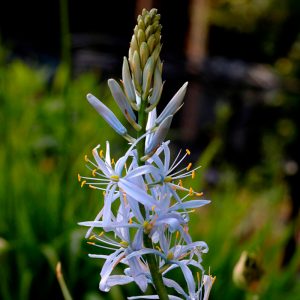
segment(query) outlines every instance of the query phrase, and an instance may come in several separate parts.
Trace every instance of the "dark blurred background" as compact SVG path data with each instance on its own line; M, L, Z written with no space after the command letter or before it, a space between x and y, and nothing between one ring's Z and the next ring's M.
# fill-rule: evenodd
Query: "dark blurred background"
M105 139L89 122L93 113L82 99L93 87L102 97L110 97L105 86L106 78L120 78L122 57L127 56L129 44L137 16L143 8L157 8L161 16L163 46L161 56L164 63L163 77L166 81L163 96L158 108L160 110L185 81L189 81L189 87L184 106L176 116L170 135L174 141L174 149L191 147L193 163L203 163L205 168L199 184L216 203L216 211L206 213L207 230L196 227L195 234L211 242L212 254L208 257L209 263L221 279L212 295L213 299L242 299L245 295L231 283L230 273L242 249L258 249L261 256L270 256L267 266L274 264L279 275L286 271L286 279L279 288L288 289L286 283L293 278L287 299L300 299L294 288L299 282L299 263L291 264L299 255L299 188L299 176L300 40L300 2L296 0L220 0L160 1L156 0L98 1L31 1L3 1L0 8L1 110L1 139L4 143L1 159L3 178L1 191L3 220L0 227L0 259L3 264L0 283L0 298L7 299L62 299L52 271L47 276L44 290L54 288L48 297L38 290L38 274L48 269L45 262L21 256L19 249L22 231L28 222L34 243L25 245L27 253L42 240L43 248L36 251L43 254L52 267L59 256L64 261L70 287L75 299L100 299L105 296L90 291L97 288L97 268L90 262L79 260L84 255L79 235L75 239L79 245L73 262L68 261L64 246L72 241L77 232L74 226L82 219L71 214L77 212L83 218L94 217L84 211L81 202L85 195L78 196L71 178L83 162L77 162L79 155L100 138ZM46 235L38 226L46 226L34 201L30 200L36 211L15 221L15 210L24 192L24 185L28 199L55 199L57 204L50 221L53 230ZM233 236L226 249L234 248L237 242L240 246L231 259L231 265L226 264L231 253L221 251L221 257L215 262L216 248L223 244L221 224L218 238L211 238L215 229L212 218L220 219L223 211L228 214L224 219L236 219L229 229ZM18 129L23 120L28 127L28 144L19 160L27 161L30 166L25 172L16 161L16 171L6 161L15 161L19 152ZM281 280L279 276L264 283L261 293L263 299L280 299L284 294L273 288ZM45 177L38 192L34 187L28 188L24 178L30 178L31 172L43 173ZM74 276L80 265L90 263L84 273L94 277L95 285L83 284L84 276ZM18 288L12 292L14 272L12 266L18 269L16 276L19 280ZM58 172L59 181L54 192L49 181ZM240 205L241 215L230 215L230 210ZM89 211L94 212L96 200L88 193L91 202ZM77 204L70 208L70 197L77 197ZM122 292L115 290L111 297L118 300ZM254 206L252 198L261 198L265 199ZM67 232L67 238L56 238L58 233ZM263 240L271 234L273 238L264 246ZM274 233L275 227L282 233L280 239ZM81 134L86 136L76 145L77 139ZM105 124L95 120L100 128L105 128ZM23 225L11 225L21 219ZM19 191L9 195L9 188ZM28 107L32 115L23 114ZM251 204L257 214L252 217ZM13 238L9 228L14 228ZM226 195L227 203L221 196ZM24 175L19 178L14 173ZM22 182L22 187L14 188ZM245 197L244 203L238 202Z

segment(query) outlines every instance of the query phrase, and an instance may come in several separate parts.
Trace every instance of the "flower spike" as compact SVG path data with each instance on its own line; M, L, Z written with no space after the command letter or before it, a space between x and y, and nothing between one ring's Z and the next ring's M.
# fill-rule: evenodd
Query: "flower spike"
M191 214L211 202L202 198L203 194L184 184L186 178L195 178L196 171L201 167L193 167L192 162L182 163L192 153L188 150L179 152L175 159L171 159L170 141L165 141L174 115L182 106L188 83L183 84L157 118L156 107L160 100L164 84L162 77L162 65L160 57L161 45L161 34L160 16L155 8L148 11L144 9L137 19L130 45L128 58L123 58L121 85L114 79L108 79L108 86L114 99L125 117L136 131L136 139L132 138L113 112L92 94L87 95L88 101L115 131L131 143L125 153L117 160L111 156L110 143L106 141L106 150L97 145L92 151L93 160L85 155L85 161L90 175L78 174L77 178L81 187L88 187L100 193L102 205L93 220L78 223L88 228L86 235L87 243L92 247L97 247L100 251L96 254L89 254L90 257L104 260L100 276L99 290L107 292L115 285L122 285L135 282L144 295L130 297L127 299L194 300L207 300L214 280L212 276L206 276L202 264L202 255L208 252L208 245L203 241L193 241L188 227ZM174 268L179 271L184 282L179 283L170 277ZM152 285L157 292L153 295L145 295L148 286ZM176 295L168 295L169 290L173 290ZM123 270L116 274L118 270Z

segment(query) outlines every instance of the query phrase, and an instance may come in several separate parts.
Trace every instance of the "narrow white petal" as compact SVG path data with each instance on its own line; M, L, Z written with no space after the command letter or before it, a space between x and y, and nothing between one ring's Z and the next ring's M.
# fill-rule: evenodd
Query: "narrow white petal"
M166 118L171 115L174 115L181 106L185 95L188 83L186 82L177 92L169 102L165 108L159 116L156 121L156 124L160 124Z
M175 211L183 209L199 208L200 207L210 203L212 201L206 200L191 200L181 203L177 203L169 208L171 211Z
M141 203L147 207L150 208L154 205L156 204L156 202L152 197L139 187L129 181L122 178L121 178L118 183L119 187L123 190L124 190L126 194L130 195L132 198Z
M126 128L124 127L115 115L108 107L104 105L101 101L91 94L87 94L87 99L89 102L95 109L105 120L117 133L121 135L125 135L127 132Z

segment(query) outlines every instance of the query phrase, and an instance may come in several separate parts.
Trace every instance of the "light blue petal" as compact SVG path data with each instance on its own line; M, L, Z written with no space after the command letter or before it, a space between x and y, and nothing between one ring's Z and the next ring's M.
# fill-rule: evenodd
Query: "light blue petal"
M176 264L178 264L181 269L188 287L189 295L190 295L192 299L194 299L195 291L196 287L195 282L193 275L191 271L187 266L187 265L181 262L175 261L170 261Z
M114 199L114 194L117 186L115 185L117 184L113 184L109 186L108 187L106 193L105 200L104 198L103 216L103 226L106 227L110 225L111 223L112 214L111 207L112 204Z
M131 277L124 275L112 275L107 279L106 284L106 285L109 290L112 286L119 285L124 285L134 281L135 280Z
M127 194L137 201L141 203L147 207L150 208L154 205L156 204L155 200L142 189L129 181L122 178L121 178L118 183L119 187Z
M146 295L142 296L137 296L127 297L128 300L143 299L159 299L159 296L157 295ZM170 300L182 300L182 298L176 296L170 295L168 295L169 299Z
M102 228L107 225L101 221L86 221L84 222L80 222L77 224L81 226L85 226L89 227L92 226L96 228ZM133 224L125 223L118 223L114 222L116 223L109 223L109 227L111 228L126 227L138 228L141 226L138 224L131 223Z
M166 137L170 127L172 121L173 115L169 115L161 122L156 131L149 145L145 151L145 155L153 154L154 150L155 152L156 150L164 140Z
M99 155L98 150L100 147L100 145L97 145L92 151L93 156L96 162L98 167L106 177L110 178L110 177L112 174L112 169L101 159Z
M122 112L126 118L128 118L128 114L132 120L136 121L136 117L129 103L129 101L126 97L122 89L118 83L113 79L109 79L108 81L108 85L110 89L112 95L114 99L117 103Z
M117 133L121 135L125 135L127 132L126 128L124 127L115 115L108 107L104 105L101 101L91 94L87 94L87 99L89 102L95 109L105 120Z
M166 256L162 253L155 249L145 248L140 250L139 250L132 253L128 255L125 259L125 261L133 257L140 256L148 254L154 254L159 256L165 260L166 260Z
M212 201L208 200L189 200L191 201L186 201L182 203L177 203L174 205L170 207L170 211L174 211L178 210L185 209L197 208L205 205L210 203Z
M177 92L169 102L165 108L156 120L156 124L159 124L170 115L174 115L181 106L185 95L188 83L187 81Z
M181 286L175 281L171 279L167 278L163 278L163 281L166 286L172 288L176 290L176 292L177 292L182 295L186 298L188 298L188 296Z
M107 286L107 281L110 275L114 268L115 268L116 264L124 254L123 251L122 247L121 249L116 250L116 251L107 257L107 259L104 264L100 273L101 278L99 286L99 289L102 291L106 291L106 292L110 290L110 286Z

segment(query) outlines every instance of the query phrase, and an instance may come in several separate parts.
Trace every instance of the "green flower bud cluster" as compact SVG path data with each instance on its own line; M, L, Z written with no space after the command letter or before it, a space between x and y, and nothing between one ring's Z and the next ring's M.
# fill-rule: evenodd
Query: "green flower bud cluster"
M140 138L146 131L150 132L144 142L139 144L139 154L142 160L150 158L165 138L170 127L174 115L182 106L187 87L187 82L182 86L168 103L159 116L157 116L156 107L160 100L164 84L162 80L162 63L160 59L161 43L161 33L160 16L155 8L148 11L144 9L137 19L137 24L134 28L129 50L129 56L123 58L122 73L122 79L120 83L114 79L108 79L108 86L113 97L124 116L137 133L136 137ZM109 108L92 94L88 94L87 99L96 110L118 134L122 135L127 140L131 142L135 140L128 132L126 126L123 125Z
M131 40L130 44L128 61L124 57L122 75L124 90L129 101L131 102L134 109L139 110L141 104L138 102L146 100L149 106L142 105L147 108L147 112L151 111L157 104L161 95L163 86L162 79L162 64L159 57L161 49L161 33L160 16L155 8L148 11L144 9L137 19L137 24L134 29L134 33ZM136 97L140 98L141 101L136 101Z

